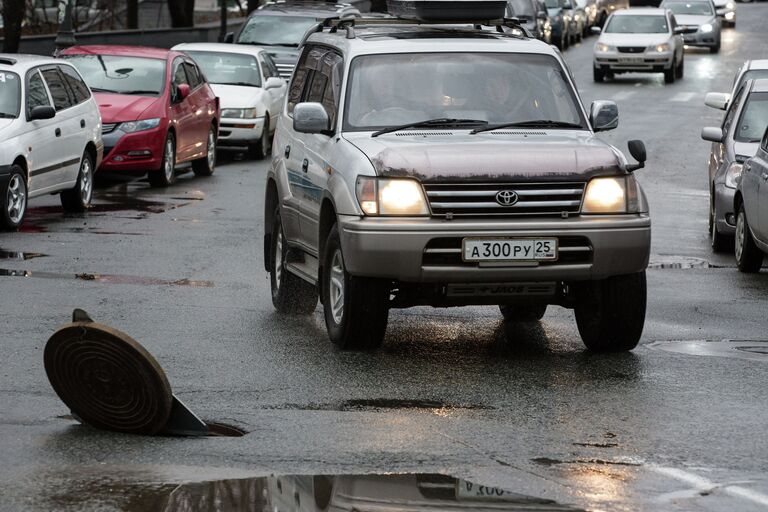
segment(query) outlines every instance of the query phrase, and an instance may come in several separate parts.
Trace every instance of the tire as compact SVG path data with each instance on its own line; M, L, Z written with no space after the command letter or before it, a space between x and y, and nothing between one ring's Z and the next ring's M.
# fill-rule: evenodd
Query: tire
M681 60L676 69L676 73L675 74L677 79L682 79L684 76L684 59L681 59Z
M533 322L541 320L546 312L547 308L547 304L535 304L533 305L500 305L499 308L506 322Z
M267 157L271 151L271 143L269 121L269 115L268 112L265 116L265 124L260 139L254 144L249 145L248 149L249 155L252 158L261 160Z
M717 229L716 219L717 217L717 213L713 198L711 195L710 200L709 227L710 243L712 251L716 253L724 253L732 251L734 248L734 242L733 237L720 233Z
M280 212L278 207L275 214L272 235L271 253L272 263L270 267L270 282L272 302L275 308L279 313L295 315L312 313L315 309L317 304L317 288L286 270L286 259L288 252L288 247L283 234Z
M756 245L752 237L743 203L738 211L735 240L735 254L738 269L742 272L747 273L755 273L759 272L763 262L764 254Z
M216 161L217 133L215 127L212 125L209 130L206 149L206 156L192 162L192 168L195 175L199 177L204 177L211 176L215 170Z
M632 350L637 346L642 333L645 319L647 296L646 276L644 272L611 277L603 280L584 283L577 287L577 303L575 309L576 322L583 342L587 349L596 352L619 352Z
M10 174L7 182L1 191L0 199L2 208L0 212L0 226L3 230L12 231L18 230L23 222L26 211L28 196L26 180L22 169L16 165L12 165L10 169Z
M324 308L325 321L330 339L341 350L374 350L382 344L388 319L390 283L384 280L350 276L345 267L338 229L338 225L333 225L327 239L324 252L321 290Z
M92 156L85 150L82 158L75 187L74 188L60 192L60 198L62 206L65 211L78 213L87 210L92 198L95 169Z
M721 43L718 39L716 46L712 47L709 48L709 52L712 54L716 54L719 53L721 47Z
M670 84L674 83L676 79L676 72L677 64L676 60L673 60L673 63L669 70L664 70L664 79L665 83Z
M169 132L166 137L164 144L163 158L160 169L156 171L150 171L148 175L150 184L154 187L166 187L172 185L176 180L175 170L176 160L176 156L175 137L173 133Z
M600 69L596 68L593 67L593 78L594 82L598 83L602 83L605 79L606 75L605 72Z

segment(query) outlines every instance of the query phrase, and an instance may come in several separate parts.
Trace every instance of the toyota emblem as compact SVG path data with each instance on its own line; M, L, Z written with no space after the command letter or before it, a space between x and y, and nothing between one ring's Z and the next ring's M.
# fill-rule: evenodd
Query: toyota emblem
M497 193L495 198L497 203L503 206L511 206L517 203L518 199L518 195L515 191L509 190L502 190Z

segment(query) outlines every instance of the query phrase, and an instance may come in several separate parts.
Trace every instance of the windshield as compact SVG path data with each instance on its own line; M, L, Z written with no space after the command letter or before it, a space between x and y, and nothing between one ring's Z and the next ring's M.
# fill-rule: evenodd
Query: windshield
M560 0L545 0L545 4L548 9L554 9L559 8L561 7L560 2Z
M508 4L514 16L523 17L534 18L536 13L535 13L533 5L531 1L527 0L510 0Z
M710 15L714 13L709 2L704 1L684 2L675 1L673 2L667 2L663 4L663 7L669 9L676 15Z
M14 118L18 117L20 109L20 81L17 74L8 72L0 72L0 118Z
M664 33L668 33L668 27L666 17L662 15L620 15L618 16L613 16L604 31L607 33L637 33L641 34Z
M193 51L185 51L185 53L192 57L203 71L210 84L225 84L261 87L261 75L256 57L251 55L219 52Z
M764 134L768 125L768 92L762 93L752 93L749 97L745 106L742 111L734 136L735 140L741 142L759 142Z
M347 93L344 129L350 131L377 130L393 126L439 118L473 119L495 124L547 120L584 125L575 94L565 76L564 71L555 58L549 56L503 53L419 53L413 54L368 55L355 58L352 62Z
M239 36L237 42L244 43L297 47L308 30L317 23L317 19L310 17L284 16L251 16Z
M125 94L159 95L164 88L166 60L125 56L77 54L79 55L65 55L78 70L89 87L95 92L108 92Z

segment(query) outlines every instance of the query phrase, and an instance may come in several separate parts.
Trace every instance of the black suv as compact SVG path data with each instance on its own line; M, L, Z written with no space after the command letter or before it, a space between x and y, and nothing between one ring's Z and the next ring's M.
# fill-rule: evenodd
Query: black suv
M370 0L355 1L351 3L340 3L290 0L286 1L269 2L252 12L243 26L234 39L235 43L257 45L266 49L273 59L282 78L289 79L295 66L299 53L299 46L308 30L316 26L318 22L332 18L360 17L361 12L368 11L371 4Z

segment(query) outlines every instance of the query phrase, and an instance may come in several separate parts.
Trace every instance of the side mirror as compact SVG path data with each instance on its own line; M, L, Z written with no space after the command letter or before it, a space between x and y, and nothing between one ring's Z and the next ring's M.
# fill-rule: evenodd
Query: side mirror
M325 109L320 103L312 102L305 102L295 105L293 112L293 127L295 131L302 133L327 133L330 127L330 121L327 113Z
M179 102L183 100L189 96L190 92L190 88L188 84L179 84L176 88L175 101Z
M631 155L639 164L630 164L625 168L630 172L643 168L647 157L646 153L646 149L643 141L639 140L632 140L628 142L628 148Z
M29 116L29 121L38 120L42 120L54 118L56 113L54 107L48 106L36 106L31 109Z
M594 26L590 28L591 33L595 35L598 35L602 33L602 28L598 26Z
M726 110L730 99L730 94L726 93L707 93L705 97L705 105L709 106L709 107L721 110Z
M266 81L264 85L265 90L273 89L282 87L286 83L283 79L276 77L269 77Z
M234 43L234 33L232 32L228 32L225 35L223 43Z
M617 128L619 119L618 108L617 104L613 101L600 100L592 102L590 109L590 120L592 127L595 132L611 130Z
M701 131L701 138L706 141L717 143L722 143L724 138L723 130L719 127L704 127Z
M687 30L683 27L678 26L673 29L673 33L676 35L680 35L685 33L686 31Z

